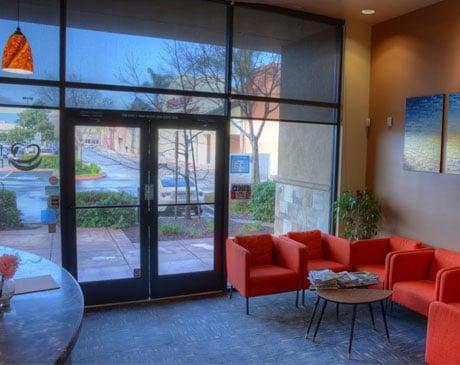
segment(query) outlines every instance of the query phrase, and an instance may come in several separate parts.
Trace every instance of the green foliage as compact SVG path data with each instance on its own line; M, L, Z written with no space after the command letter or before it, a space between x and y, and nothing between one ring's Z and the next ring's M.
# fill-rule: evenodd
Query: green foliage
M275 200L276 186L275 182L271 181L267 181L260 183L252 185L252 198L249 204L250 213L254 219L265 222L273 223L275 218Z
M206 232L201 231L198 229L191 227L189 229L188 227L187 234L192 238L199 238L204 237L204 233Z
M184 231L183 230L181 225L177 223L160 223L159 226L159 234L162 236L171 236L180 234Z
M76 160L75 167L75 172L77 176L99 176L101 173L101 169L97 164L93 163L84 163L80 160Z
M348 191L341 194L333 205L333 211L334 219L339 221L339 223L342 227L342 232L345 238L352 240L368 239L374 237L378 232L378 223L382 214L382 209L379 203L369 191L366 190L362 191L358 191L356 195Z
M59 156L57 155L42 155L41 158L41 162L38 168L45 169L58 169L59 167Z
M137 220L137 213L136 208L109 208L79 209L76 210L77 224L80 227L99 227L126 228L135 224ZM136 204L136 198L125 192L86 191L76 193L76 202L78 206L121 205L131 205Z
M210 219L208 219L205 221L206 227L210 232L214 231L214 221Z
M260 223L247 223L242 226L239 233L241 235L248 235L260 232L262 228L262 224Z
M33 109L28 109L20 113L15 128L2 134L2 140L9 144L18 143L28 143L33 140L35 136L38 132L41 136L41 143L50 143L56 141L54 124L49 121L49 112L43 110Z
M249 201L239 200L230 200L229 207L229 211L230 215L246 215L250 214Z
M17 208L16 197L16 193L13 191L5 190L4 191L0 185L0 230L12 229L21 226L21 212Z

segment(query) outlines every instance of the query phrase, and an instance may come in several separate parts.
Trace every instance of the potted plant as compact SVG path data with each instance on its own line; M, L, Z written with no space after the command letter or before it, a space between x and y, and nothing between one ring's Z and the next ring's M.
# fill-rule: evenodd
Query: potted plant
M378 231L378 223L382 214L382 208L379 203L369 191L365 190L363 191L358 191L354 194L349 191L342 192L333 205L333 215L335 220L338 221L342 229L342 235L346 238L352 241L371 238L375 237Z
M14 283L13 278L18 268L19 264L19 257L15 255L8 254L4 254L0 256L0 306L3 308L8 308L11 298L14 294Z

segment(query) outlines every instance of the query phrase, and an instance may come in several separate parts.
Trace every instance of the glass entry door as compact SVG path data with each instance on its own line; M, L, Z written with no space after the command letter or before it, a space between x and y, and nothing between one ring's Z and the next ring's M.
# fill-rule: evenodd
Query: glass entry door
M222 289L224 282L222 256L223 228L223 155L216 146L222 145L223 123L213 120L200 120L149 114L69 110L66 114L63 170L62 221L64 242L63 247L63 265L76 276L83 290L87 304L97 304L181 295Z
M153 293L159 296L165 296L215 290L222 280L222 223L223 174L218 172L222 167L221 161L222 157L216 146L222 146L221 131L215 123L202 123L189 121L172 126L167 123L158 123L154 132L154 140L157 190L156 195L157 207L155 221L157 241L156 248L156 271L153 278Z

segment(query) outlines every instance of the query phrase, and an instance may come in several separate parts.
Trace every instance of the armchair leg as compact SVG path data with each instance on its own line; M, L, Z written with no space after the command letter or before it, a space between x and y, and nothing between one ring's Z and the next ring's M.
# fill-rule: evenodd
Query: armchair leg
M297 290L296 293L296 308L298 308L299 296L299 290Z
M305 289L303 289L302 292L302 306L305 306Z
M249 298L246 298L246 315L249 315Z
M232 299L233 287L231 284L229 291L230 291L229 299Z

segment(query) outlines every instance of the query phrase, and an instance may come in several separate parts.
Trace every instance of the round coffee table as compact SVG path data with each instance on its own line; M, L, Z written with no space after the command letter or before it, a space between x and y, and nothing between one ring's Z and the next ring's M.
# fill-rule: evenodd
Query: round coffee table
M380 304L385 330L388 341L389 341L389 335L384 304L385 300L392 295L392 290L368 289L321 289L316 291L318 296L309 324L305 338L307 338L317 311L318 305L321 298L324 301L316 327L314 332L313 341L315 340L317 334L328 302L332 302L338 304L345 304L353 306L352 319L348 353L350 356L352 347L357 305L362 304L368 304L372 322L375 329L375 324L372 306L372 303L380 302Z

